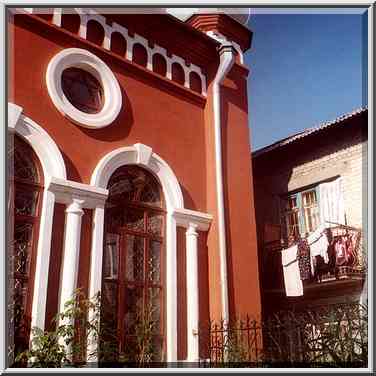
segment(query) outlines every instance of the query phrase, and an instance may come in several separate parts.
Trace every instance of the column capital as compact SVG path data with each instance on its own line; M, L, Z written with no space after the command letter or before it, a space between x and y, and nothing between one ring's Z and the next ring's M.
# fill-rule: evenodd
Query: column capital
M188 227L186 233L187 236L193 236L198 237L198 233L197 230L199 230L199 225L196 223L190 222L188 225Z
M196 225L196 229L200 231L208 231L212 220L213 216L209 214L182 208L175 208L172 216L176 219L177 226L183 226L181 227L189 228L192 224Z
M104 205L108 195L108 190L96 187L90 185L62 179L54 177L52 177L47 185L47 189L55 194L56 202L65 204L69 207L71 205L73 200L82 200L82 207L84 208L93 209L100 205Z
M85 200L80 199L76 198L73 198L72 201L67 207L65 211L66 213L70 213L82 215L84 214L83 207Z

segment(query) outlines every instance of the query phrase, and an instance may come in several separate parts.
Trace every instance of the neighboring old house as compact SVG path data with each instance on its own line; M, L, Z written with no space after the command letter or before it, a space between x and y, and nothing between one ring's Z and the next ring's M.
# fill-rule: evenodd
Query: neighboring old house
M367 170L367 109L360 109L314 128L310 128L252 153L253 167L255 204L259 254L263 311L265 315L281 310L288 309L298 310L316 306L358 300L363 286L365 274L365 261L362 253L364 246L363 228L365 227L366 208ZM298 240L317 238L317 234L328 242L309 246L310 252L305 276L303 260L294 246ZM295 259L301 282L294 281L289 268L293 267ZM296 256L286 262L288 254L292 249ZM285 263L285 276L281 264Z
M79 286L88 298L102 292L102 324L108 324L119 336L115 348L123 353L135 347L137 318L145 319L153 312L153 360L173 362L187 360L192 362L207 356L199 342L198 329L212 319L228 318L246 314L259 317L261 310L248 122L247 93L248 70L243 63L243 53L251 47L252 32L243 24L246 20L223 14L192 14L183 21L157 9L155 14L108 14L105 8L66 8L22 9L8 8L9 64L8 101L9 158L14 160L14 169L10 171L10 240L9 253L11 286L9 300L9 355L29 347L31 326L52 329L55 314L64 310L64 304Z

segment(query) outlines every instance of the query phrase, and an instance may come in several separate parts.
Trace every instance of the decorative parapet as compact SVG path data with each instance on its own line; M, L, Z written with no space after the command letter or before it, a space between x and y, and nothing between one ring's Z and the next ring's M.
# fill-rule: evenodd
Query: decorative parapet
M50 8L52 13L52 24L62 28L64 16L70 14L77 14L80 18L80 23L77 35L81 38L87 40L88 32L88 22L94 22L100 25L105 33L100 47L110 51L112 46L113 39L112 37L114 33L118 33L124 38L126 45L126 49L123 58L132 62L134 61L133 54L133 49L135 45L140 45L146 50L147 58L146 69L153 71L153 58L156 54L160 55L165 59L166 65L166 72L164 77L170 80L173 80L172 74L173 64L178 64L184 72L184 81L183 86L189 89L193 89L190 76L196 74L201 82L201 95L207 96L207 82L206 77L200 67L192 63L188 65L185 60L181 57L168 53L166 49L154 43L135 33L130 33L126 27L122 26L115 22L110 25L106 24L106 18L96 12L92 9L78 8ZM38 10L34 8L23 8L24 11L31 14L37 13Z

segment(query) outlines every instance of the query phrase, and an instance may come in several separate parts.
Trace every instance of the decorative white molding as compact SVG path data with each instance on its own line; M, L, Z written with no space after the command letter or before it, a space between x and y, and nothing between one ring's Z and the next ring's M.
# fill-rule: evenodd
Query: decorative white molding
M55 176L66 180L66 170L64 161L59 149L52 138L49 135L42 127L32 120L22 114L23 109L15 104L8 102L8 130L17 134L27 141L32 147L36 153L42 165L45 180L48 180L51 176Z
M199 302L198 269L198 225L194 223L190 223L186 232L186 283L187 305L187 361L194 362L199 361Z
M102 273L103 251L99 252L103 249L104 223L104 205L99 205L94 209L93 220L92 240L90 265L89 286L89 298L94 298L97 293L101 291ZM97 340L92 332L92 334L88 339L88 348L87 354L95 354L95 350L97 346ZM89 322L93 319L94 312L90 309L89 316ZM97 358L93 355L88 361L92 362L96 362Z
M18 121L19 120L23 110L21 107L14 104L8 102L8 128L14 130Z
M61 278L59 296L59 312L61 313L65 311L65 303L73 298L75 290L77 287L79 261L80 245L81 231L82 217L84 213L83 206L84 201L79 199L73 198L66 209L66 215L64 241L64 247L62 263ZM70 325L74 324L73 319L61 319L60 324ZM61 343L66 346L65 342Z
M104 39L102 43L102 47L107 50L111 50L111 37L112 33L117 32L123 36L127 44L127 49L125 59L133 61L133 48L134 44L141 44L146 50L148 59L146 68L151 71L153 70L152 63L152 58L155 53L159 53L165 58L167 67L171 67L172 63L177 62L181 65L185 73L186 78L184 84L185 88L190 88L189 81L189 74L193 71L197 73L201 79L202 95L207 97L207 88L206 77L199 66L192 63L188 66L182 58L176 55L168 56L166 49L156 44L152 47L149 47L148 40L136 33L131 37L128 32L127 28L114 22L111 26L107 24L105 17L97 13L93 9L83 8L64 9L58 8L54 8L52 23L61 28L61 19L65 13L70 13L73 9L80 17L80 26L78 34L82 39L87 39L87 25L90 20L97 22L104 29ZM171 73L168 69L166 77L171 80Z
M100 160L93 173L91 179L91 185L96 187L105 189L112 174L120 167L126 165L135 164L144 167L157 177L163 190L167 208L166 223L166 327L167 361L177 361L177 260L176 220L173 214L176 209L182 209L184 206L183 197L180 186L176 177L171 169L163 159L153 152L151 148L145 145L139 143L132 146L116 149L105 156ZM90 289L89 296L95 296L101 289L102 268L104 212L102 208L97 208L95 211L94 225L92 239ZM89 348L93 350L94 344L90 342Z
M137 152L137 163L139 164L148 165L150 161L150 159L152 155L152 148L140 143L138 143L133 146L136 148Z
M155 153L151 153L151 156L147 159L145 159L144 152L150 153L151 149L147 146L140 144L136 144L134 145L117 149L104 156L98 163L93 172L90 183L93 186L106 189L109 179L116 169L123 165L132 164L138 164L149 170L151 172L158 178L163 188L164 193L168 210L172 210L176 208L183 208L184 205L182 192L179 184L172 170L164 160ZM141 155L138 154L141 150Z
M189 228L189 226L194 224L199 231L208 231L213 218L213 216L209 214L205 213L182 208L174 209L173 215L176 221L178 226Z
M47 285L49 268L54 209L55 201L55 197L54 193L46 189L52 177L64 180L66 179L66 169L63 158L57 146L53 140L45 130L35 122L22 114L22 108L12 103L8 103L8 130L20 136L29 143L37 155L42 166L45 184L43 195L39 229L35 275L32 308L31 327L38 327L44 329L47 295Z
M45 320L47 296L47 289L51 247L51 243L53 224L53 218L55 202L55 198L53 193L44 189L42 207L40 218L40 226L37 250L37 255L34 284L32 308L31 327L38 327L44 330L45 326ZM32 335L30 339L32 340Z
M56 202L63 203L69 205L72 201L72 197L78 198L83 200L82 207L85 208L93 209L100 205L104 205L104 203L107 198L108 194L108 190L106 189L94 187L91 185L84 184L72 181L52 177L47 188L50 191L54 193L56 198Z
M120 87L115 76L108 66L99 58L87 50L76 48L68 48L55 55L48 64L46 75L47 88L52 101L59 111L76 123L87 128L102 128L111 124L117 117L122 107L122 96ZM78 67L85 70L93 75L98 81L102 83L104 92L104 102L103 107L97 114L89 114L79 110L66 98L63 91L61 81L61 77L64 70L71 67Z

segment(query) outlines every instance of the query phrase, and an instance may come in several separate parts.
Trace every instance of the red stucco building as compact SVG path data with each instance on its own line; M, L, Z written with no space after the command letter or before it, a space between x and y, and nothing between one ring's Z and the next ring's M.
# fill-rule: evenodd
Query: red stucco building
M102 320L108 320L121 335L118 346L124 350L132 341L133 324L137 314L145 314L146 307L152 306L157 327L154 338L160 351L156 359L170 362L182 360L195 361L205 356L197 334L200 325L211 319L229 318L247 314L258 317L261 311L247 104L247 68L243 63L243 53L251 47L252 32L237 19L225 14L194 14L183 21L169 14L109 14L102 9L47 9L42 13L35 9L8 9L8 124L10 171L9 207L10 261L11 301L15 301L19 309L10 308L9 349L24 348L30 342L30 327L50 328L54 314L62 311L64 303L79 286L87 297L102 293Z

